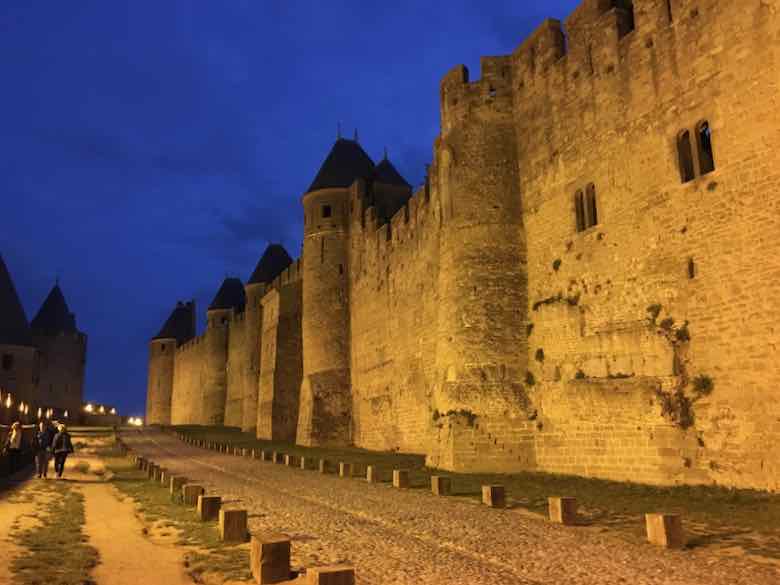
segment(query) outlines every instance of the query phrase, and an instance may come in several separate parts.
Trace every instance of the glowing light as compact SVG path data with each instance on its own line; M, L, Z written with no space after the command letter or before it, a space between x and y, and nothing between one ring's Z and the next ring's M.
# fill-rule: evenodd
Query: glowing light
M87 404L84 408L85 411L90 413L94 411L93 410L94 408L92 404Z
M46 412L46 418L49 419L51 418L53 412L52 409L48 409Z
M11 408L11 407L13 403L11 394L9 393L7 396L5 404L6 408Z
M42 418L42 410L39 406L37 413L37 418Z
M105 410L104 406L101 405L99 409L99 413L101 414L105 414Z
M64 418L68 418L69 415L67 410L65 410L64 413Z
M24 405L24 413L26 416L29 412L29 404L25 404L27 405Z
M115 415L117 414L115 407L110 410L110 414Z
M23 402L22 401L19 405L18 410L23 413L24 411L24 406L25 406Z

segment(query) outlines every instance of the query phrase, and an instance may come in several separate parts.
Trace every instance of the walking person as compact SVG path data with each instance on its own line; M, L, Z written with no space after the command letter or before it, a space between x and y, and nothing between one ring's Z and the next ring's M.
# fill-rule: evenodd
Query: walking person
M37 478L46 478L48 470L51 452L53 437L54 436L51 428L44 421L40 421L38 429L33 438L33 446L35 457Z
M65 424L61 424L57 427L59 432L54 436L52 443L52 452L54 453L55 465L55 471L58 478L61 478L63 474L66 460L68 455L74 451L70 435L67 431Z
M22 441L22 430L21 425L18 421L13 423L4 443L3 452L8 455L9 461L9 474L15 473L19 468L21 459Z

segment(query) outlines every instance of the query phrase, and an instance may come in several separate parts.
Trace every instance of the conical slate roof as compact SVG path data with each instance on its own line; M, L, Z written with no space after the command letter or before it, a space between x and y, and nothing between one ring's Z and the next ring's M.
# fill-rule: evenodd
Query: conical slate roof
M10 345L33 346L31 333L27 319L9 272L1 255L0 258L0 345Z
M243 312L245 305L245 297L244 286L239 278L231 277L224 280L220 288L208 308L209 310L220 309L228 309L232 308L239 312Z
M356 178L370 178L373 172L374 164L372 160L361 147L357 141L339 138L334 145L321 167L317 175L306 193L322 189L340 187L349 187Z
M407 187L411 186L386 157L374 168L374 177L376 181L387 184Z
M157 335L152 339L176 339L179 346L195 336L195 332L194 328L195 322L195 318L194 314L195 306L191 301L186 303L178 302L176 306Z
M266 249L249 279L248 284L265 283L270 283L283 271L292 263L292 259L282 245L278 244L270 244Z
M63 294L58 284L55 284L31 323L31 329L53 333L59 333L64 332L71 333L76 332L75 316L70 312Z

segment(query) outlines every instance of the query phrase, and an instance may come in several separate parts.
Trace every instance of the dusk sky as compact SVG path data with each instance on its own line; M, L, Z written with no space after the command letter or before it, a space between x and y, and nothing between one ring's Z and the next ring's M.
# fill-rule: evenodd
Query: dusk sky
M361 145L378 161L385 145L396 168L416 187L421 181L439 128L438 83L451 67L463 62L478 79L480 55L508 54L546 17L564 18L578 3L574 0L429 1L81 0L74 2L24 0L3 2L0 12L0 199L0 248L31 320L57 277L80 329L89 335L85 398L117 405L121 414L144 414L148 339L155 335L178 299L197 299L202 329L205 309L226 274L246 280L268 242L282 242L294 258L300 254L302 223L300 199L336 138L338 121L349 139L357 126Z

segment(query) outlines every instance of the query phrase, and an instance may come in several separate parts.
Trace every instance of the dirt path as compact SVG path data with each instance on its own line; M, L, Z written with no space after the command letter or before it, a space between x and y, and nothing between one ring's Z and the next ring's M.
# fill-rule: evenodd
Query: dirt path
M106 483L95 483L79 486L85 497L86 519L85 531L91 545L99 550L100 564L93 570L93 578L97 585L136 585L149 581L151 577L154 582L169 585L190 585L194 583L185 572L183 550L170 546L161 546L150 541L142 534L143 526L136 516L133 503L128 500L120 500L114 488Z
M510 510L492 510L466 499L436 497L423 490L396 490L386 484L371 485L355 479L349 480L194 448L160 432L147 431L126 436L126 443L159 464L205 483L208 491L221 495L224 499L248 509L251 529L288 533L293 541L293 565L298 567L347 562L354 564L360 584L489 584L626 584L640 585L671 584L775 585L780 582L780 571L743 559L718 557L704 550L671 551L624 541L606 532L559 526Z

